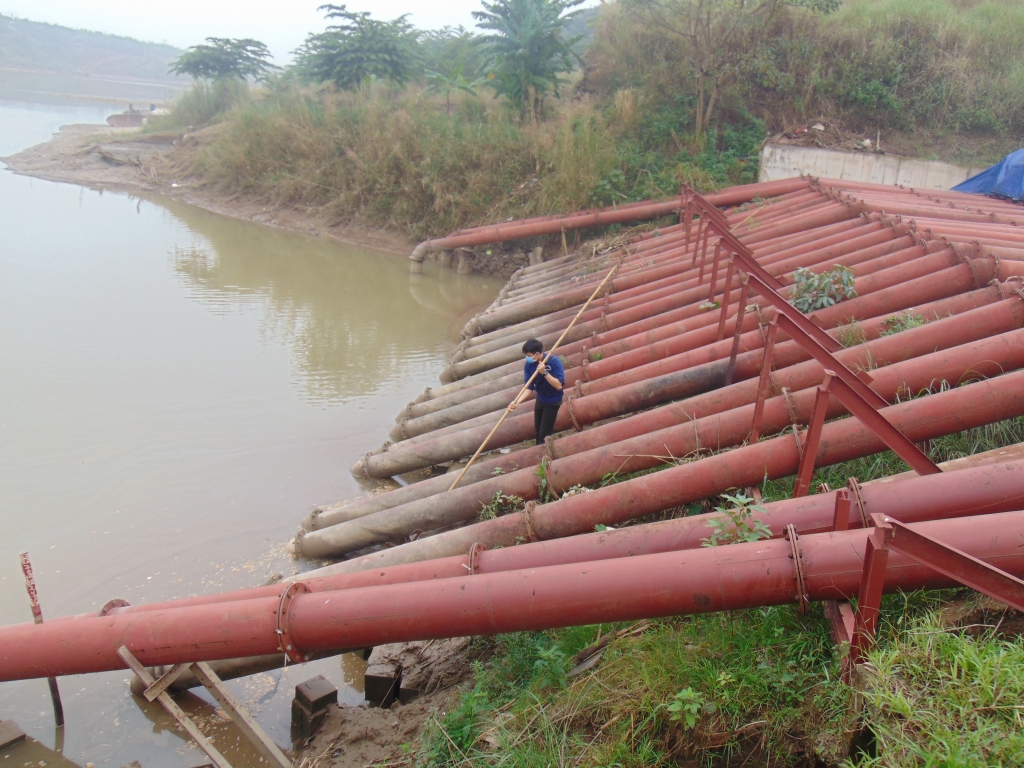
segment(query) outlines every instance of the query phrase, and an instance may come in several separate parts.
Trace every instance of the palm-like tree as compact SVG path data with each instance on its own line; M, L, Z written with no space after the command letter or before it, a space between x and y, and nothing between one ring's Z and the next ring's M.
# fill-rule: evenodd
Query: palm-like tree
M536 119L545 97L550 93L557 96L563 73L571 72L578 58L572 47L580 38L563 39L562 34L570 19L581 11L570 11L585 0L483 0L483 10L472 12L480 28L489 32L480 38L489 56L487 82L499 94L505 96L532 120Z

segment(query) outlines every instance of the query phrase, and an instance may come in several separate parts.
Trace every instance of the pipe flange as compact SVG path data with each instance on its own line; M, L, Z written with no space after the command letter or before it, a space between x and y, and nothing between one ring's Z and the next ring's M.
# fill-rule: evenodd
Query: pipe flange
M358 475L356 476L370 477L368 470L368 460L373 455L372 452L365 452L353 468L353 474Z
M533 512L538 503L535 501L529 501L525 506L522 513L527 534L527 541L533 543L540 541L536 535L533 518Z
M590 377L589 370L590 362L585 356L581 364L583 375L582 379L586 382L590 382Z
M467 568L470 575L475 575L479 573L479 559L481 555L488 548L481 542L476 542L471 547L468 554L468 561Z
M296 663L302 663L310 659L297 649L291 639L290 635L289 606L296 595L310 592L309 587L301 582L293 582L281 593L277 615L277 625L275 630L279 643L279 650L284 653L286 659Z
M802 554L798 542L799 537L793 524L788 524L785 529L785 537L791 546L791 552L790 557L794 562L794 580L796 580L798 609L801 614L806 614L809 604L809 598L807 594L802 564Z
M861 487L856 477L850 477L847 482L847 486L853 497L857 509L860 515L861 523L864 528L869 528L873 526L867 514L865 504L862 498L861 491Z
M581 379L577 379L574 384L575 392L575 397L582 397L583 395L582 386L583 382Z
M102 617L107 616L110 612L116 608L129 607L130 603L122 599L112 599L105 604L98 612L96 617Z

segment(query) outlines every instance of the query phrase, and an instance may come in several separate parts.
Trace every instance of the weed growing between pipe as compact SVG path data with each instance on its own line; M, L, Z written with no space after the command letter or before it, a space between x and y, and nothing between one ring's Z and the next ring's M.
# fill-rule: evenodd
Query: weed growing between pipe
M508 495L498 490L489 503L483 506L479 514L479 520L488 520L521 510L524 505L523 499L514 495Z

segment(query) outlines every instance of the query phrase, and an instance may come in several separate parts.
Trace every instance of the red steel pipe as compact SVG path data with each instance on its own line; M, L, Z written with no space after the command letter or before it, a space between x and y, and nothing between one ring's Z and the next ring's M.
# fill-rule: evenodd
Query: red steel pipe
M491 550L479 550L474 553L379 569L333 572L333 565L277 584L173 600L112 608L107 615L121 615L275 596L279 597L292 581L300 581L313 593L463 576L470 572L482 574L699 548L714 529L708 523L720 513L709 513L647 524ZM910 523L1017 510L1024 506L1024 459L966 468L934 475L906 477L897 482L863 485L860 493L866 509ZM783 535L786 526L792 524L800 535L831 531L834 520L835 493L814 495L763 504L750 518L765 524L776 538ZM851 507L844 530L863 526L859 511ZM87 614L72 618L89 618L96 614Z
M755 407L748 393L747 403L729 409L686 407L693 420L550 462L545 473L548 490L556 494L565 492L574 486L594 484L609 476L624 475L661 466L669 457L690 456L707 447L719 450L740 444L749 437ZM360 550L377 543L405 541L413 531L433 530L473 519L497 492L532 500L539 496L539 480L532 466L443 494L297 536L294 549L306 557L334 556ZM915 393L944 381L959 383L966 377L997 376L1004 371L1024 368L1024 330L1019 330L875 370L872 388L889 402L901 392ZM815 390L806 388L821 382L824 373L820 366L804 366L804 377L777 382L779 387L791 384L802 389L788 397L773 397L764 403L762 430L773 434L789 425L794 417L806 424L814 404ZM1014 321L1019 329L1024 317L1020 301L1010 300L1017 317ZM847 411L833 398L827 416L836 417ZM900 341L890 337L879 341L892 341L893 353L900 356ZM742 398L737 391L729 406ZM871 360L871 354L862 354L861 360ZM878 351L884 355L884 345L878 345Z
M528 520L524 513L514 513L404 544L344 564L347 569L355 570L417 561L464 553L475 541L488 546L509 546L519 540L533 541L575 535L593 530L595 525L613 525L723 493L729 489L756 486L766 479L775 479L795 474L801 457L793 435L763 441L582 494L570 496L534 508ZM909 439L917 442L1024 415L1024 370L888 407L880 412ZM816 466L825 466L884 451L886 445L857 419L848 418L823 426Z
M124 645L146 666L277 653L282 639L303 655L343 647L366 647L401 641L543 629L791 603L798 599L791 543L779 539L751 543L385 586L295 595L284 607L276 597L119 616L0 628L0 681L124 669L116 650ZM1014 575L1024 574L1024 553L1018 544L1024 533L1024 513L1006 512L989 516L912 524L913 530L943 542ZM812 601L855 597L860 584L867 529L803 536L799 543L806 595ZM951 580L892 552L886 570L885 591L951 587Z

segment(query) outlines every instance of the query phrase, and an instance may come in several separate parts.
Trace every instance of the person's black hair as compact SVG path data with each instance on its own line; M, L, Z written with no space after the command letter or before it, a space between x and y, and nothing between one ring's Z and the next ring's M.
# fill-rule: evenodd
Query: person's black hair
M544 349L544 345L540 340L533 338L525 342L522 348L523 353L528 354L543 353Z

